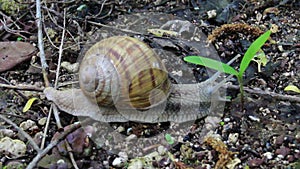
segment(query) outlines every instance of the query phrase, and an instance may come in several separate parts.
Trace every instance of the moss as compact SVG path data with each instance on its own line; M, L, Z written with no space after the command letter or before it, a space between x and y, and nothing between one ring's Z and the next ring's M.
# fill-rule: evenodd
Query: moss
M20 10L25 9L26 7L26 5L24 5L13 0L0 0L1 10L2 10L7 14L11 15L14 14Z

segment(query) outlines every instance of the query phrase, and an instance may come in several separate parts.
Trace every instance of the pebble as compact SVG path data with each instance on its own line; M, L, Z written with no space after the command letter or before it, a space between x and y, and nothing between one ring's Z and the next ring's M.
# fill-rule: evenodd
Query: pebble
M28 128L29 129L33 127L37 125L36 124L35 122L31 120L26 120L28 121L25 121L20 124L20 128L24 130L25 132Z
M207 13L208 19L215 18L217 14L216 10L209 10L211 11L207 11Z
M44 117L40 119L39 118L38 123L39 125L44 126L46 124L47 118L48 117Z
M65 62L67 61L61 63L61 67L65 68L68 72L73 73L77 72L79 69L79 63L73 63L73 64L69 62Z
M253 121L255 121L260 122L260 118L259 118L255 116L249 115L248 117Z
M239 135L238 133L230 133L228 137L228 141L231 143L236 143L238 139Z
M0 138L2 138L6 136L9 137L13 137L14 133L13 130L7 129L0 129Z
M118 157L114 159L112 163L112 165L116 167L120 167L124 166L124 163L126 160L120 157Z
M269 160L271 160L273 157L273 153L269 152L267 152L262 155L264 156Z
M116 130L118 130L116 131L120 133L126 130L125 129L123 126L119 126Z
M126 152L119 152L118 155L119 157L124 159L126 162L128 160L128 156Z
M224 122L229 122L230 120L230 118L224 118Z
M137 137L135 134L133 134L129 135L129 136L125 138L126 142L129 142L138 138Z

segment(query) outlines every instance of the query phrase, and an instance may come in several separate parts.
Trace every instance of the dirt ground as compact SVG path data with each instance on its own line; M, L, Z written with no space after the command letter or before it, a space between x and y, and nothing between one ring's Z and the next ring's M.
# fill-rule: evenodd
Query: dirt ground
M191 0L141 0L135 1L127 0L53 1L38 3L30 1L14 1L0 0L0 125L0 168L46 168L57 169L78 168L82 169L119 168L170 168L183 169L194 168L198 169L221 168L239 169L258 168L300 168L300 46L300 2L296 0L223 0L219 1ZM74 116L56 107L43 92L45 87L54 86L60 89L72 88L78 85L78 69L79 63L86 51L98 40L111 36L122 35L138 37L153 48L161 48L181 57L174 60L170 57L163 59L171 64L172 70L168 70L174 81L189 82L201 82L210 77L204 67L188 64L183 61L184 56L197 54L197 45L208 45L207 41L202 39L208 37L210 42L209 51L215 52L215 57L226 63L237 55L243 56L253 41L268 29L272 31L271 37L262 48L261 55L249 65L245 73L244 80L245 91L244 104L241 102L237 79L233 77L227 79L229 83L226 93L228 100L218 112L211 111L208 115L188 123L179 124L172 122L145 123L137 122L99 122ZM188 23L200 32L200 41L181 41L184 34L178 36L175 31L167 31L160 35L145 30L149 26L145 21L159 25L166 20L173 20L178 17L185 21L180 30ZM40 30L43 37L38 36L39 29L36 8L40 8L42 16ZM230 65L238 69L241 57ZM194 78L186 76L185 71L189 72ZM292 85L293 91L285 89ZM160 17L152 17L158 13ZM139 19L140 13L144 19ZM43 42L42 47L39 41Z

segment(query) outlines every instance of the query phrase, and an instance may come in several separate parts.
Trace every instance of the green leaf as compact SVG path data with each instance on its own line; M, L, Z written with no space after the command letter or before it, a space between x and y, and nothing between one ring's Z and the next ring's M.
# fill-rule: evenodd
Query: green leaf
M298 93L300 93L300 89L296 86L292 85L288 85L288 86L284 88L284 91L292 91Z
M34 97L30 99L29 99L23 109L23 112L27 112L30 108L35 100L39 99L35 97Z
M249 65L250 61L252 60L255 55L260 49L268 39L270 37L271 31L269 30L266 32L254 41L247 50L241 62L240 67L239 76L243 77L242 76L243 74Z
M17 41L22 41L24 39L21 37L17 37Z
M172 144L174 144L174 140L172 136L169 134L165 134L165 138L167 142L167 143L171 145Z
M184 58L184 61L191 63L200 65L213 69L218 70L218 71L234 75L238 75L238 72L232 67L226 64L219 61L208 58L207 58L200 56L188 56Z
M265 54L263 50L260 49L259 52L257 52L252 60L256 62L258 65L258 72L261 72L261 66L266 66L267 62L269 61Z

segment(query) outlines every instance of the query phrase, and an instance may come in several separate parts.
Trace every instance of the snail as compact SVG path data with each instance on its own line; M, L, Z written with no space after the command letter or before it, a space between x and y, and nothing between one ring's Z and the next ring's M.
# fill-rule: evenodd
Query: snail
M86 53L80 65L79 74L79 79L80 89L73 88L61 91L48 87L44 90L47 99L52 101L62 110L70 114L77 116L88 116L98 121L107 122L116 122L135 121L151 123L168 121L181 122L193 120L204 117L209 114L209 107L212 100L220 100L220 96L215 94L220 85L216 85L215 79L211 78L203 82L195 84L172 84L169 78L165 66L155 51L143 42L135 38L127 36L115 36L101 40L90 48Z

